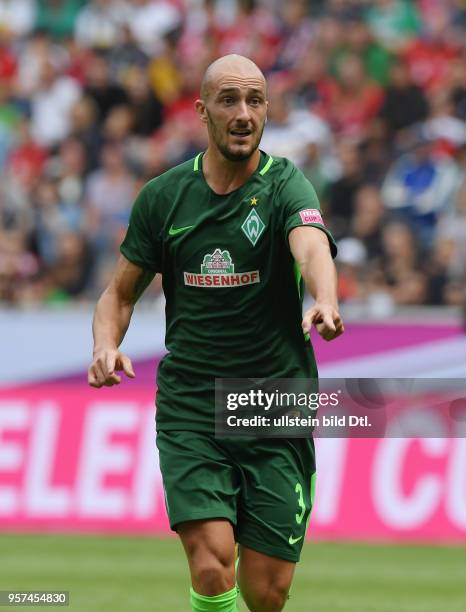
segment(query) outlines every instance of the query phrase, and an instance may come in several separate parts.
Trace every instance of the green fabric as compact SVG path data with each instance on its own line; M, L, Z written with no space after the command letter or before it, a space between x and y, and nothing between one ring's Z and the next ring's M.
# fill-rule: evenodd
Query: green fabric
M202 167L202 156L179 165L146 184L137 198L132 211L126 236L121 246L121 252L128 260L144 269L161 272L166 304L166 346L168 353L159 364L157 380L157 430L214 431L214 378L316 378L317 372L312 346L304 338L302 328L302 299L295 281L294 262L288 243L288 232L304 223L299 212L311 209L310 217L305 217L305 224L315 226L327 233L333 254L337 247L323 224L310 222L318 218L319 202L312 186L302 173L288 160L261 153L260 163L256 171L244 185L229 194L219 195L213 192L205 180Z
M326 199L328 194L331 182L327 177L323 171L321 165L319 161L311 162L303 168L303 172L306 178L310 181L313 186L320 201L321 202Z
M36 28L47 32L57 38L62 38L73 34L77 16L80 10L85 4L85 0L38 0L37 7Z
M259 173L262 176L267 173L273 163L273 159L272 156L269 156L269 158L266 163L262 168Z
M0 124L8 128L12 129L16 127L20 121L21 115L15 106L9 103L0 106Z
M374 81L383 86L387 85L389 81L390 71L393 61L393 54L381 45L377 43L372 43L362 51L356 54L363 63L366 75ZM349 55L354 55L355 53L353 49L342 46L335 51L331 56L329 71L336 79L340 78L339 72L342 61Z
M382 5L371 5L367 12L367 22L376 35L384 39L394 39L401 38L407 35L413 35L419 32L421 23L417 8L412 0L394 0L396 1L386 6Z
M367 74L375 81L385 87L389 81L391 67L393 64L393 55L386 49L382 46L377 44L371 44L364 54L363 59Z
M237 612L237 607L236 603L237 599L237 588L235 585L231 590L219 595L209 596L201 595L195 592L193 588L190 589L190 597L192 612Z
M265 554L293 562L299 561L311 509L312 491L312 474L316 471L314 442L312 438L259 438L254 440L238 438L216 438L212 435L196 431L158 431L156 441L164 487L167 512L171 528L176 530L176 526L185 521L216 518L228 519L233 526L236 540L239 544Z
M311 516L311 513L314 506L316 490L316 479L317 475L315 471L312 474L310 484L310 498L311 510L307 518L306 529L307 532L308 528Z
M312 475L311 480L311 508L313 507L315 498L316 484L316 473L315 471Z

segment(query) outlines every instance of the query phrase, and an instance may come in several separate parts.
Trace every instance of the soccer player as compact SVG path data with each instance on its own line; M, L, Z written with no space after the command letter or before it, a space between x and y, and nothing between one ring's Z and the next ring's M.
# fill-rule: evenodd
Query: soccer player
M255 612L278 612L285 605L295 566L301 551L314 496L315 462L313 438L259 438L251 442L239 438L221 439L214 436L214 378L312 378L318 375L308 334L313 324L321 336L330 341L344 331L337 304L333 238L324 226L315 192L301 172L286 158L275 158L258 149L267 116L266 80L256 65L244 56L228 55L213 62L206 70L196 108L208 132L208 150L148 182L136 199L114 276L97 304L94 320L94 357L88 373L89 385L100 388L120 383L119 370L131 378L135 376L130 359L118 349L128 327L135 303L156 273L161 272L166 304L166 353L159 366L156 421L158 447L170 524L180 537L185 550L191 575L191 605L194 612L235 612L238 585L249 609ZM302 296L304 283L315 300L311 308L302 316ZM239 544L239 565L235 572L235 541Z

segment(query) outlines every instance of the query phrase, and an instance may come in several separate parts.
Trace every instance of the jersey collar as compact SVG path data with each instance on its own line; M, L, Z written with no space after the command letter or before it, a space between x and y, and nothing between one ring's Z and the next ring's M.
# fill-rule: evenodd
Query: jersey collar
M261 154L259 165L254 174L258 173L259 175L263 176L270 168L274 160L272 156L260 150ZM202 171L202 159L206 151L200 151L194 159L193 166L193 172Z

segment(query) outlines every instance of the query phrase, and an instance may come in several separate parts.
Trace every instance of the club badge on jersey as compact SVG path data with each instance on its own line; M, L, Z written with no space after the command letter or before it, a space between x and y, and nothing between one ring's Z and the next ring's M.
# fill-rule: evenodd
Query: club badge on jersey
M243 223L241 227L242 230L253 246L256 245L264 230L266 226L259 215L256 209L251 209L249 213Z

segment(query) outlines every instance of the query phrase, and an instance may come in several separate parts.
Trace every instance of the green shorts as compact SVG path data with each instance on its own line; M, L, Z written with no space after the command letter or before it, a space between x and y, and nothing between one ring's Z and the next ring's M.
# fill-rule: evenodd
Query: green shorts
M160 465L164 486L167 511L172 529L176 531L176 526L181 522L198 519L227 518L234 526L236 542L265 554L294 562L299 561L314 497L315 481L315 453L313 440L308 438L284 439L271 438L250 440L238 439L221 440L200 432L180 431L159 431L157 437Z

